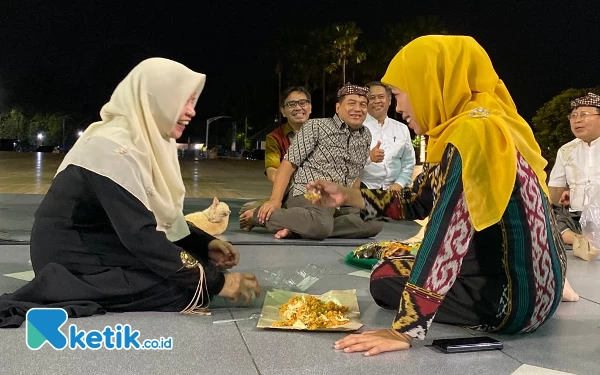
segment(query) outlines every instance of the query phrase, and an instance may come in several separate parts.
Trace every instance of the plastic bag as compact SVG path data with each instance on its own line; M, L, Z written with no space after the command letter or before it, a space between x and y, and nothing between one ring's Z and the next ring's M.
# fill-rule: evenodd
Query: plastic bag
M280 289L288 291L303 292L319 280L323 274L327 274L328 270L314 264L309 264L304 267L299 269L291 270L277 269L279 270L261 269L261 281L271 286L276 289Z
M580 219L583 237L593 246L597 249L600 249L600 185L590 185L585 188L584 199L584 207Z

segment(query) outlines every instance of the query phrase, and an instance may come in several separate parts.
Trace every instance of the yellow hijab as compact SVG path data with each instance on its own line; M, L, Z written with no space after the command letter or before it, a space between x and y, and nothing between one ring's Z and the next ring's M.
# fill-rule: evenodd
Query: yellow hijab
M545 194L549 196L544 168L548 162L541 156L541 151L528 124L518 113L515 105L507 89L496 73L486 52L473 38L464 36L430 36L417 38L400 50L389 65L382 82L407 92L417 121L429 137L426 163L440 163L447 144L451 143L457 148L462 158L463 184L467 207L475 229L479 231L499 222L505 211L515 183L517 167L516 149L518 150L534 171Z

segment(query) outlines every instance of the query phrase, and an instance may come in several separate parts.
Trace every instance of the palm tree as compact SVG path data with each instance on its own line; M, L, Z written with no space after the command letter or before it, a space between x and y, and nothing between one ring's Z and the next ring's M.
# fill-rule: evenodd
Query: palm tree
M413 40L421 36L430 35L434 34L438 35L449 34L444 23L439 16L419 16L410 22L384 26L387 32L388 46L386 57L386 63L390 61L400 49Z
M307 69L307 78L316 83L311 87L313 89L320 88L322 93L322 117L326 117L327 81L327 75L329 71L330 62L335 58L335 52L332 48L333 42L332 27L322 27L324 28L315 29L309 32L308 37L309 41L307 55L309 61ZM321 82L317 85L316 82Z
M332 46L335 53L335 61L329 65L328 72L332 73L340 67L342 70L342 84L346 83L346 66L350 63L359 64L367 58L366 53L361 51L356 50L356 44L362 31L354 22L346 22L348 23L336 24L331 27L332 35Z
M292 29L284 29L276 35L271 42L270 49L274 55L275 61L275 74L277 75L278 85L278 100L277 109L281 100L281 96L284 73L289 69L291 72L291 67L289 63L290 59L290 55L293 51L292 47L295 39L294 35L296 31ZM281 114L278 110L278 117L280 123L281 121Z

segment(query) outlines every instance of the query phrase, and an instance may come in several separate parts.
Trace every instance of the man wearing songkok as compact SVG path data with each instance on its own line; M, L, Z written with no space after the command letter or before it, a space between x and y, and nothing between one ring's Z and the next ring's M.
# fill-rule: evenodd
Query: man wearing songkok
M274 233L276 238L298 237L321 240L330 237L355 238L366 238L374 236L380 232L384 222L378 221L363 222L358 209L348 207L328 208L315 205L305 198L307 184L316 179L323 179L335 182L347 187L359 187L361 174L369 154L371 139L370 131L363 126L367 112L369 89L365 87L347 84L337 92L336 114L331 118L311 119L305 123L295 137L277 171L271 196L269 200L253 211L251 219L241 222L241 226L250 229L255 226L262 226ZM284 195L289 184L290 187L285 209L281 208Z
M581 233L581 227L579 221L583 207L586 188L600 184L600 96L589 92L587 95L576 99L571 102L571 112L568 116L571 129L576 138L561 147L558 152L555 164L551 172L548 184L552 203L556 205L555 210L561 235L566 244L572 244L576 233Z

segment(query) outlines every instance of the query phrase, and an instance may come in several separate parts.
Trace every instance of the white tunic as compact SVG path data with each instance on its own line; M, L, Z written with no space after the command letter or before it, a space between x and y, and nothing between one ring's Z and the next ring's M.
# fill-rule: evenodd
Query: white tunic
M585 187L592 185L600 185L600 138L589 144L579 139L576 139L564 145L559 149L554 167L551 172L548 186L553 187L568 187L570 191L570 211L582 211L584 204Z

